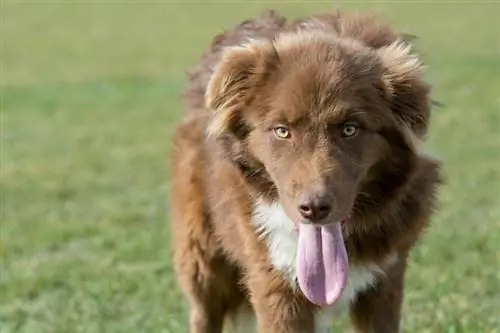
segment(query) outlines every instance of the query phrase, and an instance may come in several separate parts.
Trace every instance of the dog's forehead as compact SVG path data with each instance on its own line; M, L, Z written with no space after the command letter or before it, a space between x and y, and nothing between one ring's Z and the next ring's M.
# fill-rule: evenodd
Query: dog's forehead
M345 116L348 110L366 109L369 104L373 105L377 99L378 92L375 86L375 78L363 73L366 77L362 78L355 75L346 75L345 70L334 64L311 64L310 66L284 72L272 89L271 104L271 110L277 110L291 122L310 115L315 114L326 120L328 118L341 118Z
M326 36L306 33L292 36L284 35L277 39L275 46L280 59L272 78L268 83L265 101L269 101L268 105L273 112L267 113L270 123L282 120L291 123L315 114L317 120L328 121L336 118L340 120L346 115L347 110L364 109L375 101L379 92L376 88L377 82L381 81L381 75L379 63L373 52L365 47L354 42L346 42L330 35Z

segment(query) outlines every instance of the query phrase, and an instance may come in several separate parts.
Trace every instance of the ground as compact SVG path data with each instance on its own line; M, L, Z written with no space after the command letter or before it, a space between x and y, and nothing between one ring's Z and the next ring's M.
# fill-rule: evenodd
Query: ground
M0 329L2 333L187 332L187 308L172 272L168 204L168 156L172 131L182 112L179 93L185 81L184 70L196 61L215 33L272 5L294 16L331 8L330 3L283 2L220 2L211 4L152 1L137 2L121 1L68 2L2 1L0 34L2 43L1 100L2 115L1 180L1 224ZM427 76L435 86L434 97L445 105L434 110L427 147L443 158L447 183L440 192L440 207L426 235L415 250L408 273L403 324L404 332L500 332L500 188L500 80L500 41L498 37L500 3L480 1L468 2L389 2L339 4L343 7L374 10L404 31L418 35L416 46L428 65ZM341 328L346 318L339 318Z

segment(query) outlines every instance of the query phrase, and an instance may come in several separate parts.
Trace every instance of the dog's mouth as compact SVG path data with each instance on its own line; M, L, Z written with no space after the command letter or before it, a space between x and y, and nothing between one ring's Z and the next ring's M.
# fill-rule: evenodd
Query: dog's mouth
M345 218L344 218L338 222L342 226L344 226L350 221L351 217L351 213L347 214ZM300 226L301 223L311 224L308 222L301 222L293 220L293 229L297 232L299 232ZM318 227L320 227L326 225L331 224L331 222L322 222L314 224Z
M347 284L348 278L348 259L347 252L342 232L342 224L345 224L350 219L349 215L340 221L325 223L320 225L315 224L298 223L297 227L299 235L296 266L299 286L307 299L313 303L320 306L326 306L335 303L341 296Z

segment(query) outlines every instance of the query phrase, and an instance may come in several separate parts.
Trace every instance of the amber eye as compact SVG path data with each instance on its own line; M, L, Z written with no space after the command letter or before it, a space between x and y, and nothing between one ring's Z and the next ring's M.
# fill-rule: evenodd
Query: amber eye
M350 137L352 137L358 133L359 127L356 123L346 123L343 127L341 136L345 138Z
M273 129L273 130L275 134L278 138L285 139L289 138L291 137L290 132L285 126L278 126Z

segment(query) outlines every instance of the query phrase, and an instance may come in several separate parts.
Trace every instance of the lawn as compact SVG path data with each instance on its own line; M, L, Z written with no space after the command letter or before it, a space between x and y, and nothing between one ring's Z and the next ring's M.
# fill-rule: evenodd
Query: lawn
M196 61L215 33L270 6L294 16L332 8L329 3L242 1L201 3L160 1L1 2L1 60L1 219L0 332L5 333L70 333L187 332L187 308L172 272L169 243L168 156L172 131L182 112L179 94L185 81L184 71ZM440 191L440 208L430 229L413 254L408 275L403 324L404 332L500 332L500 63L500 2L384 2L340 4L341 7L374 10L404 31L418 35L416 46L428 65L428 78L435 86L434 97L445 105L434 110L428 148L442 157L448 184ZM341 328L346 318L339 318Z

